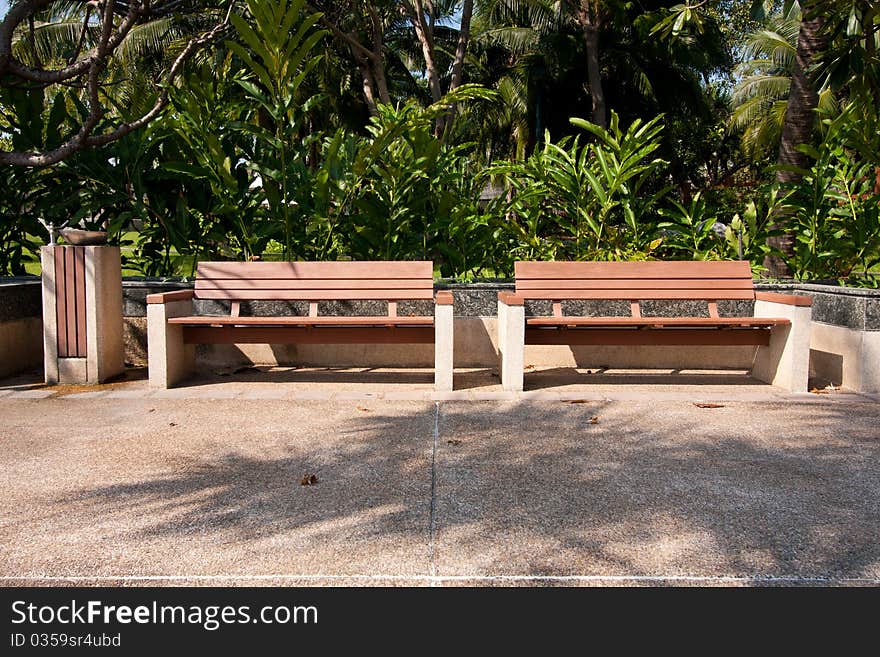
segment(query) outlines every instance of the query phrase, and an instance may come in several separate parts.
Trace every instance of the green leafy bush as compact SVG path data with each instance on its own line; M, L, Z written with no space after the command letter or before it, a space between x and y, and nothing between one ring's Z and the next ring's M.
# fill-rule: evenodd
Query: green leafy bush
M513 193L504 213L508 228L518 243L517 254L524 258L598 260L647 259L661 243L656 237L656 208L669 189L661 186L660 174L667 163L654 156L661 143L662 116L645 123L637 119L624 132L616 114L612 112L612 120L607 130L580 119L571 119L573 124L589 132L595 140L582 143L580 137L565 138L554 144L547 133L542 147L524 162L498 162L485 172L486 176L503 180Z

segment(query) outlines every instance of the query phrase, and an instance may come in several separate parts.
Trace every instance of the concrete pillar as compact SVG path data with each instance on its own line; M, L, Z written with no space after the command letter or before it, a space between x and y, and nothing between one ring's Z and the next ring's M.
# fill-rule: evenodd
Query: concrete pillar
M454 335L453 331L454 319L454 313L453 298L451 292L438 292L436 301L435 314L435 391L452 391L454 374Z
M97 384L124 373L123 310L120 249L112 246L46 246L41 248L43 300L44 354L45 380L47 384Z
M501 382L504 390L517 392L523 390L525 326L525 320L523 300L509 293L499 293L498 314L499 349L501 357Z
M189 290L175 293L152 295L147 297L148 356L149 386L156 388L170 388L191 375L195 367L195 345L184 343L182 326L168 323L169 318L193 315L192 294Z
M772 330L769 346L757 348L752 374L757 379L796 393L807 392L808 388L811 328L811 307L807 305L798 305L763 300L759 297L755 304L754 317L769 317L790 319L790 325L775 326ZM769 293L760 296L770 297Z

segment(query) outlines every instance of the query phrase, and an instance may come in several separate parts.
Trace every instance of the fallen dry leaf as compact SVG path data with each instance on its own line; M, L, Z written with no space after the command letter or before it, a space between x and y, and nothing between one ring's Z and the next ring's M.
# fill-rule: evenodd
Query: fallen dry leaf
M705 408L709 409L718 408L722 408L726 407L722 404L710 403L700 403L694 402L694 405L699 408Z
M300 482L300 486L307 486L316 485L319 481L317 476L314 474L305 474L302 478Z
M815 394L829 394L831 391L828 389L822 389L814 388L810 390L810 393Z
M530 370L535 369L535 365L528 364L530 365L525 365L524 370Z
M151 413L155 412L156 409L154 408L152 408L147 412Z
M369 408L358 406L357 409L358 411L365 412L371 412L373 411Z
M589 403L589 400L583 399L574 399L576 400L571 400L566 403L573 404L584 404Z
M589 422L591 424L598 424L599 419L598 416L594 416L593 418L592 416Z
M448 441L447 439L447 444L454 446L456 446L461 445L463 441L459 439L449 439Z

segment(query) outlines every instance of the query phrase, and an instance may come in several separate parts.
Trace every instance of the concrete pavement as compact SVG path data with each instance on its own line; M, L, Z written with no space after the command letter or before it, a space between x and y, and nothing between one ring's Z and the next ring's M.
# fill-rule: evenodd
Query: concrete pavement
M607 382L552 390L561 397L452 401L396 398L418 383L312 383L313 397L330 385L332 399L306 399L299 383L237 378L156 394L136 381L88 390L57 388L39 399L40 387L20 382L0 389L0 577L3 584L298 584L302 585L751 584L880 584L880 403L854 394L789 397L762 385L673 387L655 380L623 386ZM299 485L306 473L319 477L316 486ZM714 408L694 405L707 399L719 400ZM420 394L431 395L429 378Z

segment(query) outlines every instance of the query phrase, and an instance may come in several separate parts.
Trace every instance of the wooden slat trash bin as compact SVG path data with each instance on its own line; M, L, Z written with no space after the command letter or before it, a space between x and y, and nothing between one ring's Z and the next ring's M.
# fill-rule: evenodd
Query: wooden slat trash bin
M161 388L171 387L190 375L194 368L196 344L431 344L435 344L435 387L439 390L452 390L453 320L452 293L446 292L433 293L433 264L428 261L353 261L347 262L205 262L198 265L195 289L148 296L148 350L150 385ZM317 309L320 301L381 301L387 303L387 314L374 316L320 316ZM309 305L308 316L241 316L241 303L251 301L306 301ZM400 316L397 312L398 301L434 300L434 316ZM230 302L229 316L194 315L193 299L205 299Z
M499 349L501 353L502 385L507 390L523 390L524 345L642 345L675 346L705 345L726 346L753 345L757 347L752 373L754 377L794 392L807 392L811 311L811 297L755 291L749 263L740 261L686 262L516 262L516 291L499 293ZM631 315L623 317L580 317L563 315L562 302L568 300L603 300L628 302ZM649 300L706 302L707 317L642 317L640 302ZM752 300L754 304L754 317L720 317L717 303L722 300ZM524 306L526 300L551 301L553 310L550 316L525 317Z

